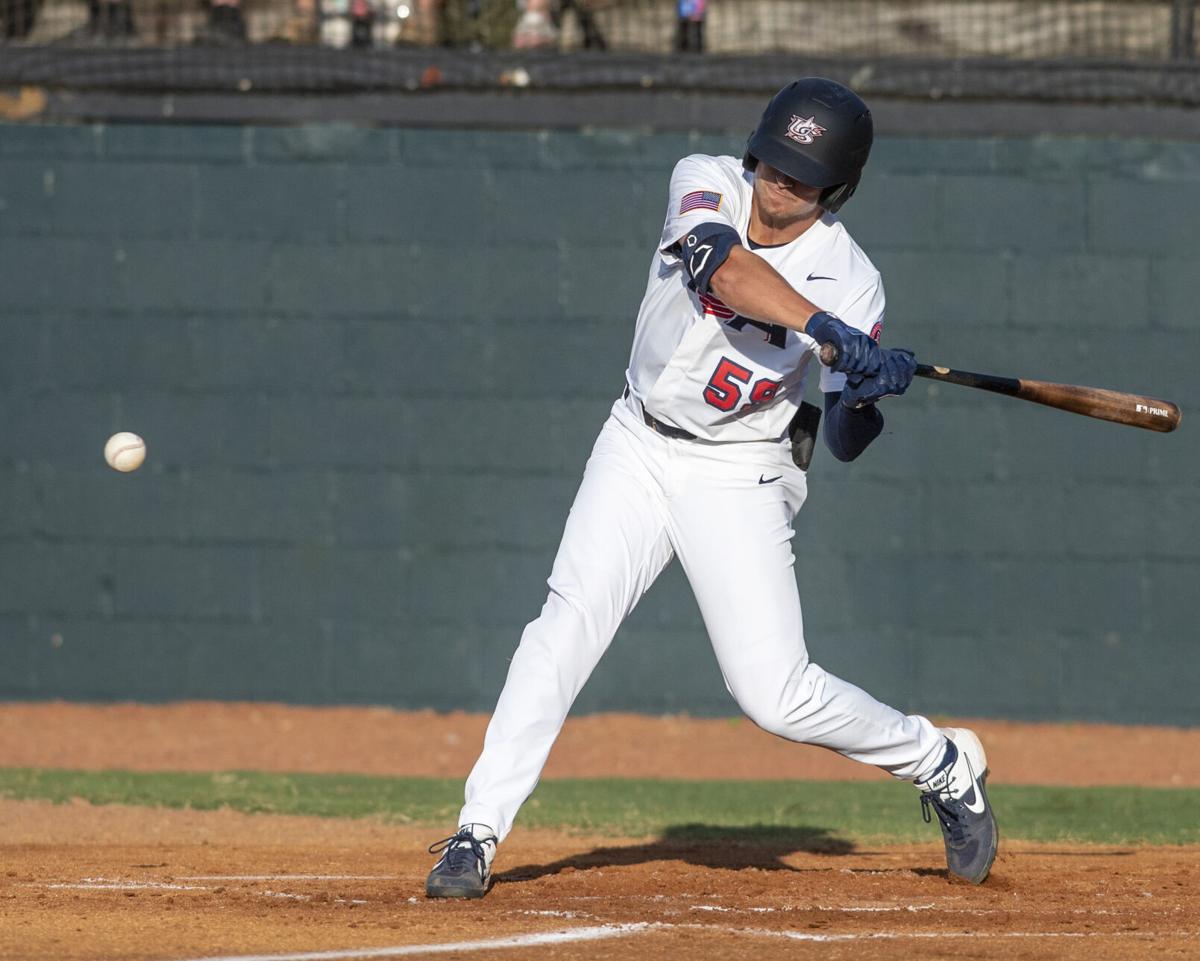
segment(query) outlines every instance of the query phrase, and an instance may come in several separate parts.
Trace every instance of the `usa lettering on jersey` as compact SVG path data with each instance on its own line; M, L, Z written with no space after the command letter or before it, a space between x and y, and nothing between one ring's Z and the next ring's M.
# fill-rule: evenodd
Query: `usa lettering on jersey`
M700 294L699 298L704 309L705 314L717 317L726 320L731 320L737 316L736 312L729 308L721 301L712 295L706 294Z
M778 348L786 347L787 340L787 331L784 327L753 320L742 317L713 295L700 293L699 298L706 316L713 316L728 324L731 329L740 331L749 325L763 332L763 340Z

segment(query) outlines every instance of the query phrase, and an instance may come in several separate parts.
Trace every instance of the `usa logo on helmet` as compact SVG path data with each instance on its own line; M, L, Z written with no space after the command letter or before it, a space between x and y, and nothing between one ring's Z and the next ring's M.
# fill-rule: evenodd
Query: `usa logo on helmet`
M821 136L827 129L815 123L815 117L804 118L793 115L785 136L801 144L810 144L814 142L815 138Z

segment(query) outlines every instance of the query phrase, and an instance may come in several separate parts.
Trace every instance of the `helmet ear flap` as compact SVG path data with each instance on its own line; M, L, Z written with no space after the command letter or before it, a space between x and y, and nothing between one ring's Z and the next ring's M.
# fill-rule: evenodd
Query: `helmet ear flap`
M818 202L821 207L830 213L836 213L856 191L857 181L832 186L823 190L819 197Z

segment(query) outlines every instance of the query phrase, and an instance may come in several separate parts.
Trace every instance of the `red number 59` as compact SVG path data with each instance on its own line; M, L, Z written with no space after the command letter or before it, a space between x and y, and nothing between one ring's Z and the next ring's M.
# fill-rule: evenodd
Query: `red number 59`
M724 413L733 410L742 398L742 388L750 382L754 372L722 356L703 392L704 401ZM755 382L751 390L747 407L764 403L772 399L781 387L780 383L763 377Z

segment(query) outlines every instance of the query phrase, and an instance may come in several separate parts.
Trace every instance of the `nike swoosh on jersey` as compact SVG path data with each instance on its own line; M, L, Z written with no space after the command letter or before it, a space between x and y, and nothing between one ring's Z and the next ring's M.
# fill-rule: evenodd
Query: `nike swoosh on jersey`
M774 477L768 479L764 479L764 475L760 475L760 477L758 482L760 485L772 483L777 480L781 479L782 475L778 475Z
M837 278L821 275L817 275L810 273L807 277L808 281L822 280L835 281Z

